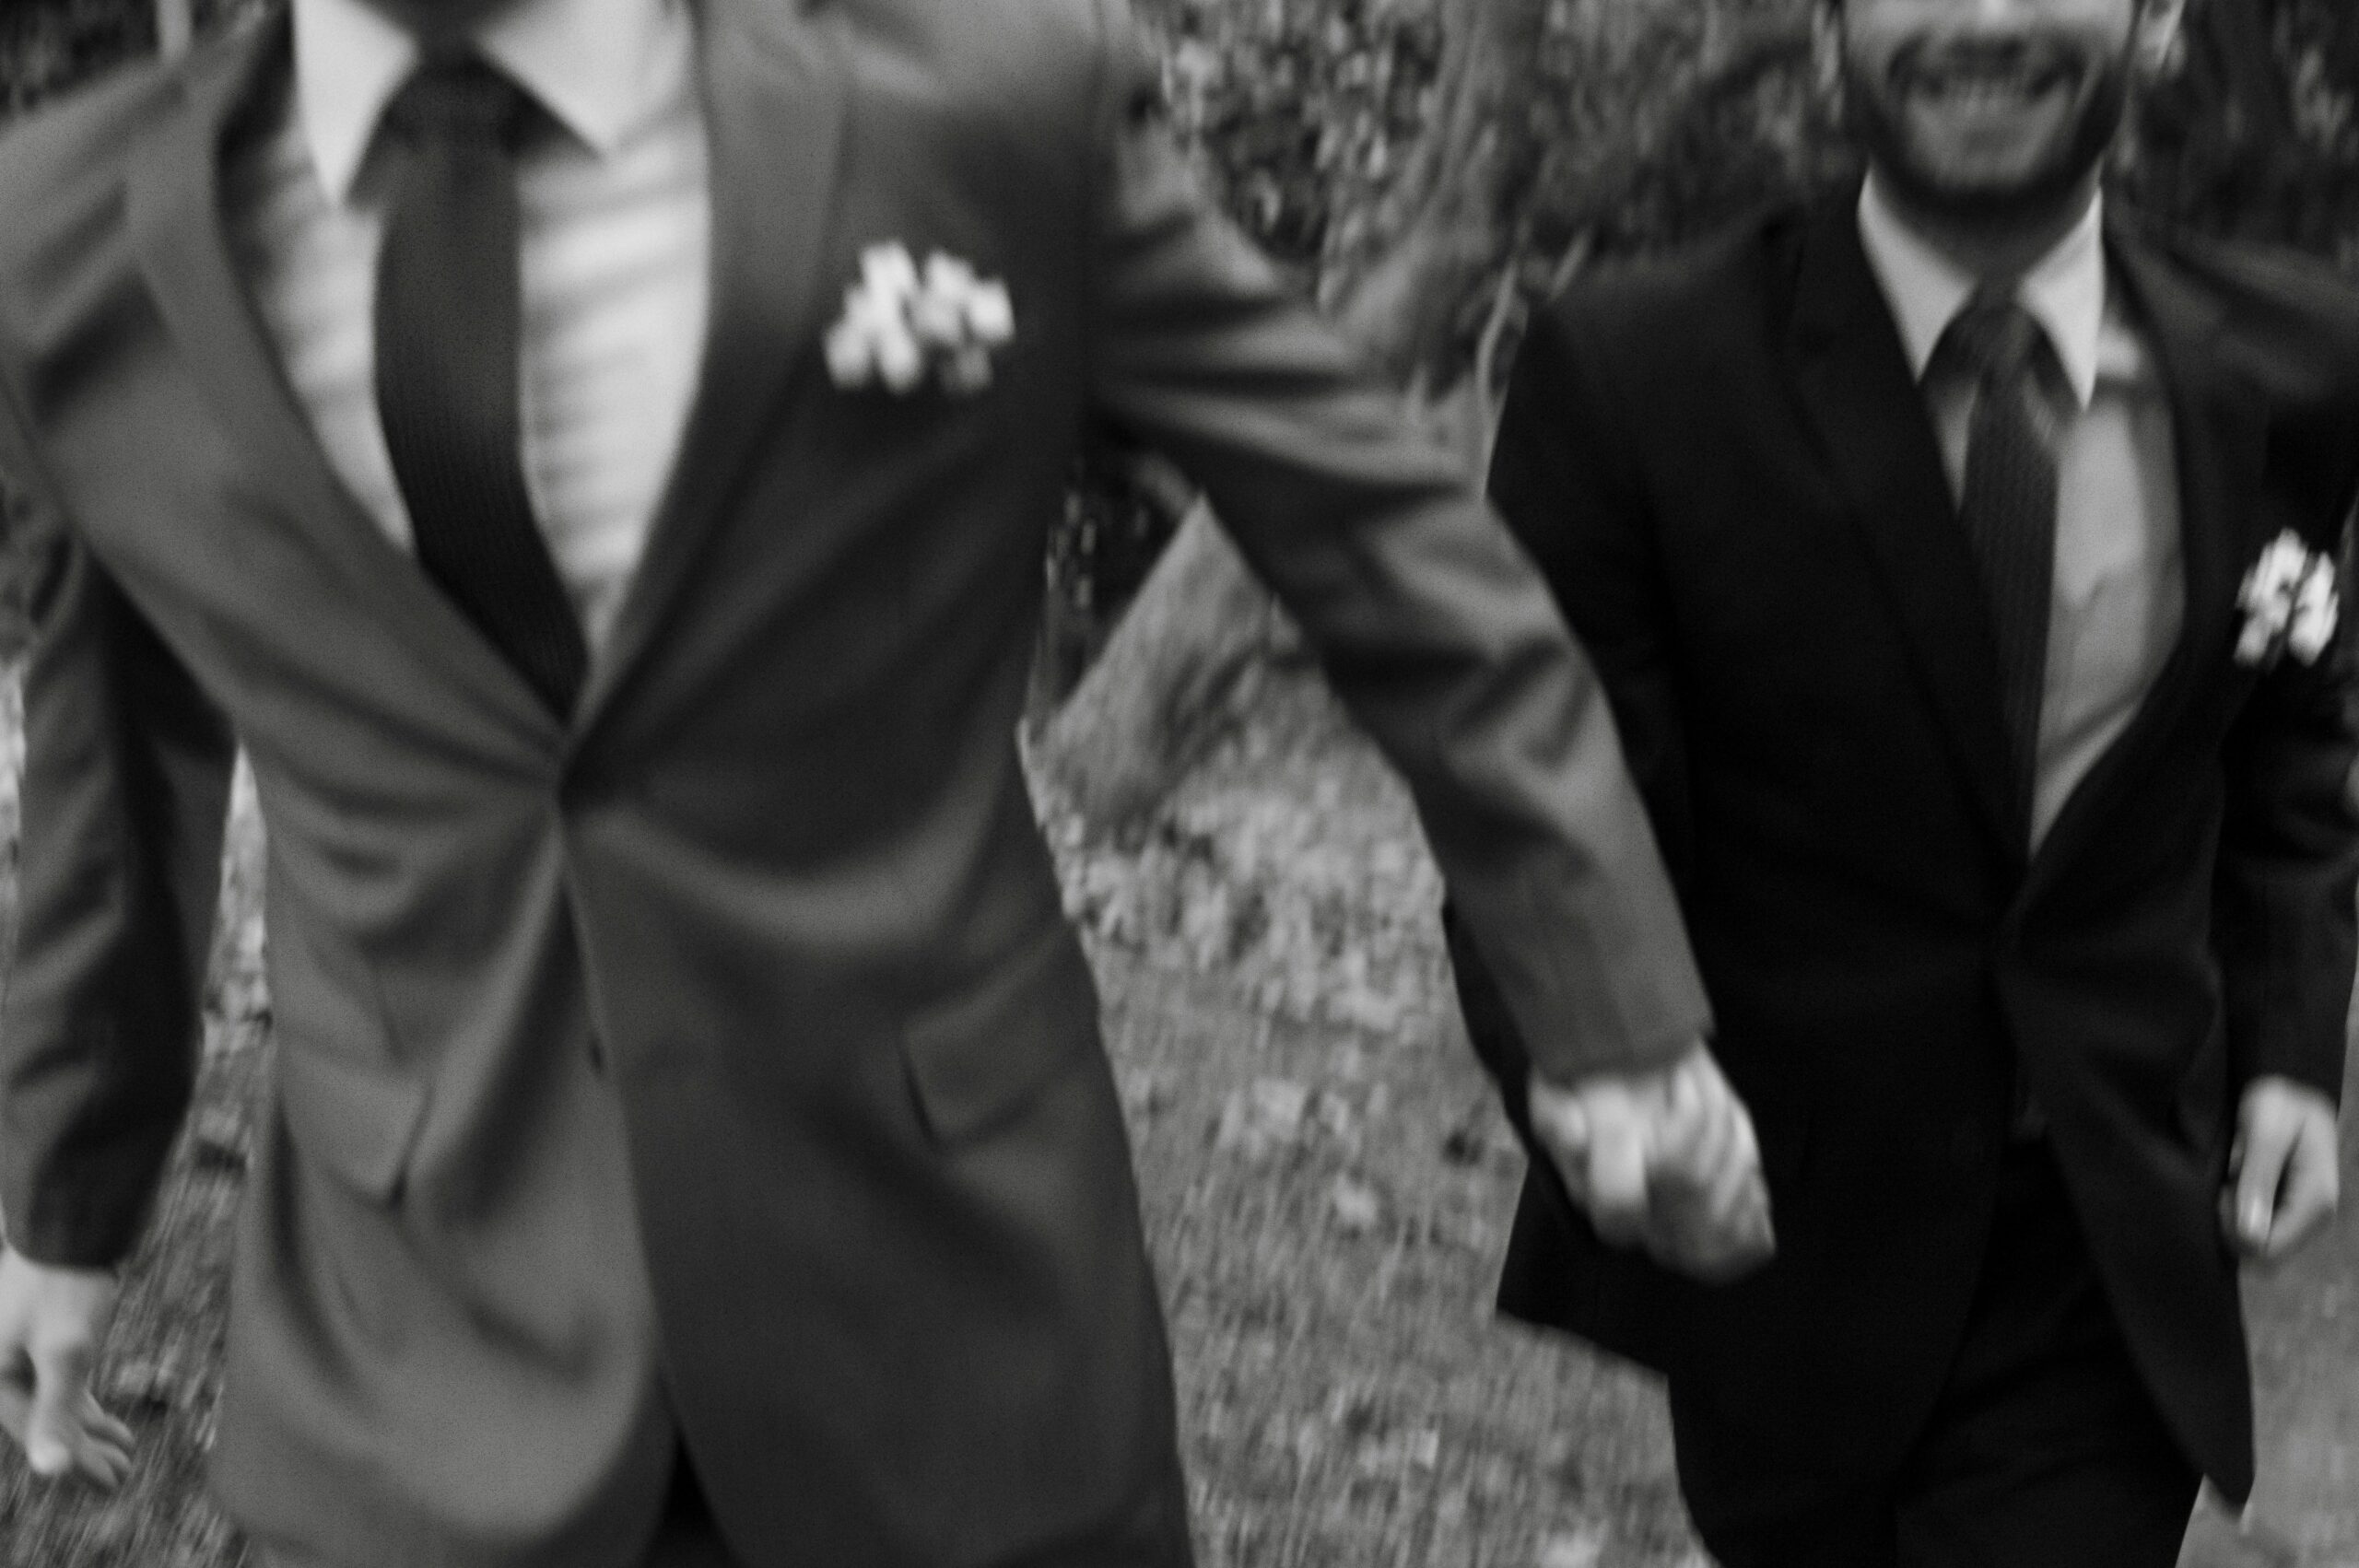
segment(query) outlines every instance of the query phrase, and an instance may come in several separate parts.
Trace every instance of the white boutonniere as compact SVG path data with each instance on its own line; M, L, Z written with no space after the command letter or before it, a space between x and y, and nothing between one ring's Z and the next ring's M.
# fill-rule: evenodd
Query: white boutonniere
M2244 579L2237 601L2246 617L2235 652L2239 665L2265 667L2285 653L2306 665L2315 663L2330 644L2340 616L2335 563L2326 555L2311 548L2289 528L2271 541Z
M1013 340L1015 322L1008 292L1003 281L980 277L968 263L935 251L920 269L905 246L897 241L869 247L862 255L860 278L847 289L843 311L825 335L824 349L830 374L837 386L853 390L880 382L895 393L910 393L933 376L947 393L968 396L991 385L993 354Z

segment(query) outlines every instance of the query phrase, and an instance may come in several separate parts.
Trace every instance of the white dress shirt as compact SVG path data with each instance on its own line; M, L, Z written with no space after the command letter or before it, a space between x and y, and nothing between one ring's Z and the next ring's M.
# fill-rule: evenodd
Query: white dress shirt
M2167 393L2151 354L2110 288L2104 251L2101 196L2078 225L2020 280L2015 298L2045 330L2072 395L2058 433L2058 509L2051 611L2035 782L2032 843L2039 843L2080 780L2126 729L2177 640L2185 608L2175 440ZM1970 375L1933 366L1934 348L1980 282L1907 225L1870 176L1861 194L1858 216L1863 243L1926 398L1954 498L1962 496L1975 388Z
M684 0L522 0L478 29L476 45L522 86L555 123L519 148L522 461L540 526L593 649L609 632L672 472L700 365L709 301L710 181L691 21ZM332 467L389 539L408 549L412 531L379 423L374 390L373 294L389 190L375 147L379 122L420 56L415 39L363 0L293 0L294 81L281 121L234 156L225 182L228 228L261 315Z

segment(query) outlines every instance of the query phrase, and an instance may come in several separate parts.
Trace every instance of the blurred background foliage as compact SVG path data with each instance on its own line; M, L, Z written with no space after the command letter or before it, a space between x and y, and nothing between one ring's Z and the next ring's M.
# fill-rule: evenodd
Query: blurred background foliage
M1394 365L1405 384L1444 388L1471 371L1504 297L1508 300L1499 350L1483 372L1503 378L1523 312L1585 265L1673 246L1851 171L1830 106L1814 84L1809 37L1810 0L1139 0L1164 48L1166 93L1175 124L1236 220L1332 310L1415 228L1436 182L1478 181L1484 189L1452 193L1464 264L1423 278L1427 298L1389 303L1435 322ZM2114 173L2118 198L2205 230L2291 245L2359 271L2359 7L2345 0L2194 0L2177 70L2144 100ZM1144 574L1174 516L1126 481L1129 465L1097 462L1083 474L1050 568L1075 638L1091 644ZM1471 104L1480 136L1455 138L1456 168L1422 168L1456 109ZM1484 26L1503 46L1452 80L1451 37Z
M1447 1039L1450 989L1431 915L1439 889L1404 796L1309 677L1233 681L1207 656L1176 689L1254 710L1208 747L1169 748L1138 770L1180 786L1125 841L1051 802L1044 813L1072 911L1093 942L1158 1268L1168 1282L1201 1549L1207 1567L1487 1562L1659 1568L1692 1564L1654 1395L1602 1362L1532 1338L1466 1332L1480 1316L1519 1161L1477 1071ZM1807 0L1137 0L1162 50L1168 111L1210 188L1245 228L1428 413L1472 403L1505 372L1524 312L1586 266L1670 246L1848 171L1827 106L1813 88ZM248 797L234 820L203 1091L111 1359L107 1397L140 1422L147 1457L135 1487L105 1506L29 1492L0 1450L0 1562L77 1568L233 1568L241 1554L197 1489L215 1398L224 1248L244 1161L267 1013L260 985L260 828ZM2293 245L2359 271L2359 12L2352 0L2198 0L2176 76L2147 99L2116 174L2122 198L2198 227ZM1182 514L1202 519L1183 478L1109 432L1081 464L1051 543L1040 705L1054 708L1155 567ZM0 0L0 119L157 44L156 0ZM2333 1390L2349 1361L2348 1281L2324 1252L2255 1331L2262 1390ZM2284 1425L2279 1396L2274 1453L2305 1455L2330 1544L2355 1542L2343 1465L2350 1418L2313 1399L2306 1427ZM0 677L0 916L12 894L17 715ZM1165 593L1169 628L1266 617L1247 595ZM1170 729L1151 670L1094 709ZM199 30L239 24L276 0L186 0ZM1121 754L1104 724L1079 723L1069 755ZM1218 586L1215 561L1181 583Z
M1811 78L1808 0L1140 0L1165 45L1167 95L1175 121L1242 227L1326 298L1406 225L1402 183L1438 115L1445 37L1453 19L1499 17L1531 47L1519 81L1496 84L1496 205L1510 219L1494 238L1538 287L1577 244L1601 258L1649 251L1696 236L1849 170L1837 129ZM2115 181L2128 199L2208 229L2284 242L2359 265L2359 10L2345 0L2195 0L2177 72L2145 101Z
M133 0L11 0L0 6L0 108L12 117L50 95L126 56L149 51L155 41L155 16L151 6Z
M0 117L12 116L124 59L151 53L157 42L160 9L155 0L0 0ZM182 0L187 13L200 29L217 27L264 8L258 0Z
M1674 244L1844 172L1848 161L1811 72L1807 0L1136 0L1163 53L1170 117L1238 223L1330 310L1361 315L1361 337L1411 388L1448 389L1472 370L1488 338L1496 350L1484 373L1503 376L1522 311L1587 263ZM2146 101L2116 176L2127 199L2207 229L2281 241L2359 268L2359 8L2346 0L2194 0L2181 69ZM1177 522L1169 493L1110 437L1082 467L1050 555L1050 695L1071 684ZM155 47L157 0L0 0L0 112L13 113L116 61ZM1384 275L1422 223L1444 230L1451 255ZM183 0L202 30L260 14L267 0Z

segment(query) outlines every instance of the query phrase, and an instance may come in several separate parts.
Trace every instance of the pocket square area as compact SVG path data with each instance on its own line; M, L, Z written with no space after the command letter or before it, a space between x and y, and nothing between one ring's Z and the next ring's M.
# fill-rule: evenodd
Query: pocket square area
M860 277L847 289L844 310L825 336L824 348L831 378L839 387L851 390L880 385L898 395L915 392L930 379L952 395L971 395L991 386L993 355L1013 341L1015 322L1012 301L1003 281L980 276L970 263L937 250L920 267L905 245L896 241L869 247L863 254Z
M2332 557L2309 546L2292 529L2283 530L2265 546L2239 587L2238 604L2245 616L2235 652L2238 664L2262 668L2286 654L2304 665L2314 664L2330 648L2339 622L2339 593L2336 566Z

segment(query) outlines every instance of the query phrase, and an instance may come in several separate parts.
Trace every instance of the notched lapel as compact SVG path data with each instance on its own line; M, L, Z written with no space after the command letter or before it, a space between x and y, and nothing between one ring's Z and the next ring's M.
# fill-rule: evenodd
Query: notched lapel
M1997 653L1978 573L1948 487L1935 433L1894 323L1858 236L1853 204L1835 199L1814 213L1803 238L1794 300L1792 349L1797 385L1826 461L1840 480L1857 524L1895 605L1895 620L1950 738L1961 771L2000 847L2018 864L2026 854L2028 807L2014 774L2000 705Z
M264 74L284 67L289 47L288 16L283 6L269 20L222 40L194 57L182 82L178 111L159 115L133 158L126 195L132 246L162 322L257 482L331 561L358 602L381 609L426 656L502 708L516 722L554 739L556 723L521 678L405 554L385 538L330 467L287 380L257 310L232 262L222 209L221 173L228 140L264 87Z
M2125 780L2139 776L2206 687L2238 676L2233 657L2241 576L2262 545L2266 521L2260 505L2267 431L2267 397L2220 352L2224 309L2215 298L2185 277L2167 258L2127 228L2108 226L2108 257L2126 287L2134 315L2158 357L2169 397L2178 481L2184 609L2178 638L2125 731L2078 786L2040 848L2041 869L2069 860Z
M816 352L823 298L818 269L830 232L849 91L848 71L824 15L809 15L804 6L752 0L709 0L698 8L699 72L710 146L712 281L704 359L684 439L646 549L606 649L593 663L577 726L585 733L613 699L684 587L704 544L724 517L754 454L772 432L789 374Z

